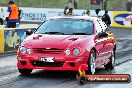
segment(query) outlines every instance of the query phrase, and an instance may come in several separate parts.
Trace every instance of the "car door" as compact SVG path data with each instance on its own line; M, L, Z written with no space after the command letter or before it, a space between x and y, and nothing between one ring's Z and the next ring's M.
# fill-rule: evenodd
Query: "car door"
M104 32L105 29L105 27L102 26L101 22L100 22L101 20L98 20L96 21L96 34L97 35L95 39L95 46L97 51L97 59L96 62L97 62L97 65L101 65L104 63L103 61L104 61L109 58L108 57L109 55L108 55L108 47L106 46L108 41L108 37L102 37L100 38L98 36L99 33ZM107 27L107 26L106 27Z
M108 26L101 20L99 20L100 23L102 27L104 33L105 32L109 35L107 37L103 37L104 39L103 43L104 41L104 48L103 46L104 52L105 59L106 59L110 58L111 54L111 50L113 45L112 44L112 38L111 40L112 37L110 32L107 32L110 30L106 27Z
M108 35L106 44L105 45L109 53L110 54L108 58L110 58L111 54L111 50L112 51L114 47L114 42L113 44L114 37L110 30L108 29L109 28L105 29L105 31Z

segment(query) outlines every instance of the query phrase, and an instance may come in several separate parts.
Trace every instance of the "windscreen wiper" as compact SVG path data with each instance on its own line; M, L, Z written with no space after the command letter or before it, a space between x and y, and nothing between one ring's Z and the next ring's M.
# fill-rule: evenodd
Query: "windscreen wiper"
M46 33L42 33L45 34L65 34L61 32L44 32Z
M90 35L92 34L82 33L73 33L73 35Z

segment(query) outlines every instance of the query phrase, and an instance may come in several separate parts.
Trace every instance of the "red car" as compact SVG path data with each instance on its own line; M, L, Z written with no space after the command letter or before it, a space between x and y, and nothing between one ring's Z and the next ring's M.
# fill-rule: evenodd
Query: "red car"
M17 65L18 69L21 74L29 74L31 73L33 69L52 70L67 70L78 71L79 67L82 66L84 70L87 70L90 74L94 74L97 67L104 65L105 68L109 69L113 69L114 67L115 59L116 41L115 37L112 32L108 29L105 23L100 19L95 17L75 16L64 16L60 17L55 17L48 20L40 25L35 32L26 38L20 45L17 54L17 58L18 62ZM31 32L27 32L28 35Z

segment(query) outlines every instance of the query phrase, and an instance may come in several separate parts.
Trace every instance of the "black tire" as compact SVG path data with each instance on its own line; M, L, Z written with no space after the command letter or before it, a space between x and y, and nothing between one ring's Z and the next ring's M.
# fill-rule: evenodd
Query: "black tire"
M91 52L90 52L87 64L88 66L88 70L85 72L89 74L94 74L95 72L95 70L96 69L92 69L91 68L92 58L92 54L94 57L94 61L92 62L95 62L95 68L96 68L96 54L95 50L91 50ZM94 72L91 71L93 71L94 70Z
M110 62L105 65L104 64L105 69L114 69L115 63L115 50L114 48L112 54L110 58Z
M77 80L77 84L79 85L83 85L86 84L87 80L84 76L79 76Z
M23 75L30 75L32 71L32 69L18 69L22 76Z

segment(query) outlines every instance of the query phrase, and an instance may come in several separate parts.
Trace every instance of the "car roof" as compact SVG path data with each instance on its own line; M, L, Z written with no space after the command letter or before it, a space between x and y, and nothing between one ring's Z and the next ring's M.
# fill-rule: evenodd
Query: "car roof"
M67 18L74 19L79 19L90 20L94 21L100 19L97 17L85 16L55 16L57 17L53 17L49 19L63 19Z

